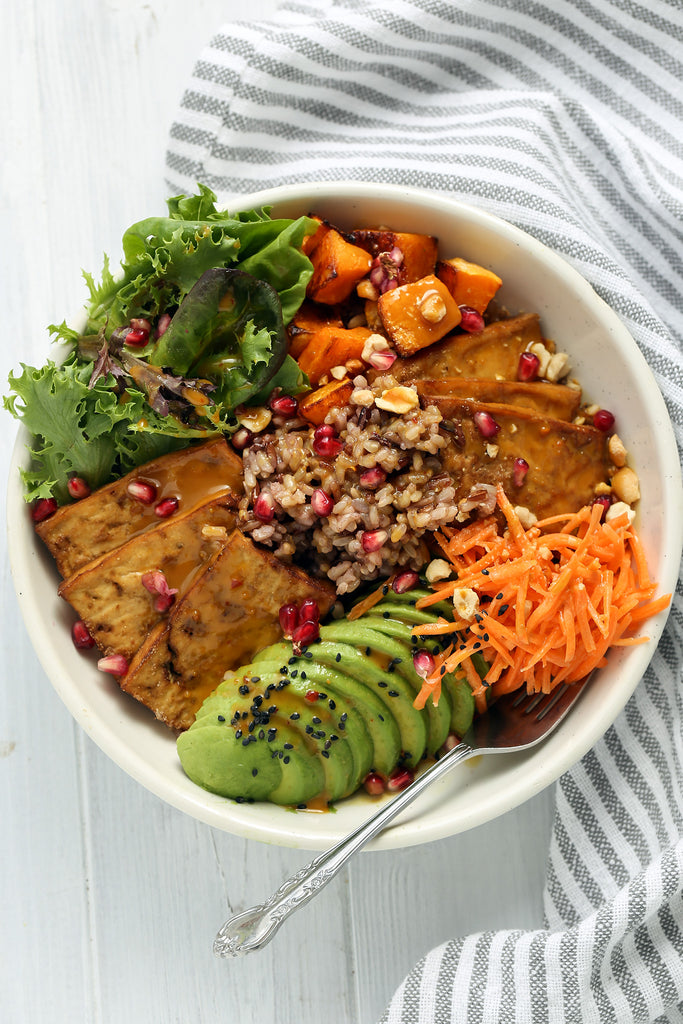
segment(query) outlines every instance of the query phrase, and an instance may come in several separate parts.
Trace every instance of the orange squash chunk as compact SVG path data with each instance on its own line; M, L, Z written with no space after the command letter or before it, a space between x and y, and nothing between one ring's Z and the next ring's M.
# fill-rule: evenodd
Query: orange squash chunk
M345 365L351 359L359 360L367 339L372 333L370 329L363 327L347 329L330 326L322 326L312 337L298 359L300 369L307 374L310 382L315 385L335 366Z
M344 327L340 317L327 307L318 307L305 300L287 327L289 342L289 353L294 359L298 359L306 346L316 332L323 326L334 326L340 328Z
M439 260L436 266L437 277L444 282L458 305L467 305L482 314L502 284L502 280L494 273L483 267L460 258L454 258L446 261Z
M395 232L385 229L358 229L347 236L347 240L367 250L374 258L380 253L389 252L395 247L399 248L403 254L403 260L400 271L400 280L402 284L410 283L434 273L437 261L438 243L434 236L412 233Z
M366 251L346 241L340 233L333 228L329 228L309 255L314 268L313 275L308 284L307 291L308 297L324 304L332 305L345 301L349 296L358 282L367 275L371 267L372 259Z
M385 332L399 355L406 357L440 340L460 323L461 317L458 305L443 282L432 274L418 280L383 293L378 299L378 312Z
M348 378L344 378L338 381L333 380L309 393L299 400L299 415L308 421L316 425L322 424L330 410L347 405L353 390L353 382Z

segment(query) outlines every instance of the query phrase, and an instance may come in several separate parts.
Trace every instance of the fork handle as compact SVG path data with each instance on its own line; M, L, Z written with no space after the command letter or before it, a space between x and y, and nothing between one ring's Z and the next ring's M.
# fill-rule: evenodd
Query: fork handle
M408 786L346 837L287 879L272 896L263 903L231 918L221 927L214 942L214 953L221 957L238 957L261 948L269 942L289 915L312 899L314 895L332 880L351 857L386 828L388 824L419 796L435 781L443 776L455 765L469 758L475 750L462 741L432 765Z

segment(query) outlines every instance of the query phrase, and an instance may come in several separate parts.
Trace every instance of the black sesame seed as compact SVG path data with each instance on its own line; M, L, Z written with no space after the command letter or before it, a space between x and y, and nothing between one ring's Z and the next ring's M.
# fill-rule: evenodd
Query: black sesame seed
M294 712L290 714L290 719L293 720L297 720L301 717L299 712Z
M441 646L437 644L432 649L432 654L435 655L439 654L441 651Z
M391 697L397 697L399 696L399 692L394 690L389 690L387 694Z
M498 600L502 600L503 596L503 592L501 592L497 594L495 599Z
M324 749L321 751L321 755L326 758L329 758L329 751L328 751Z
M385 681L383 680L379 680L377 685L381 688L386 688L389 684Z
M225 716L219 714L216 719L220 722L225 722Z
M242 740L242 745L245 746L245 747L249 745L252 736L248 736Z
M440 668L440 674L441 676L445 675L446 671L446 666L444 665L443 664Z
M331 747L331 740L327 739L324 745L324 749L327 750Z
M382 595L386 597L389 591L389 586L385 584L382 588Z
M475 650L479 650L477 649L481 648L481 643L478 641L474 643L473 648Z
M284 764L288 764L290 763L290 759L289 755L284 755L283 758L283 762Z
M301 680L306 680L307 678L306 672L302 670L301 673Z
M509 605L508 604L504 604L502 605L501 605L497 612L498 616L500 616L505 613L508 609Z
M313 724L321 724L321 719L317 716L313 716L312 719Z
M484 633L483 635L483 639L485 642L489 642L490 638L488 633Z
M484 569L481 570L482 574L483 575L487 576L490 574L489 571L490 570Z
M325 737L326 733L322 730L317 731L313 733L314 738L318 739L322 739Z
M349 715L345 712L341 714L340 719L341 722L345 722L347 720L348 716Z
M333 742L338 740L340 738L335 734L330 734L329 740Z
M304 654L305 657L309 659L312 659L313 656L311 651L305 651Z
M291 679L295 679L298 675L298 671L297 669L293 669L290 674Z
M391 617L391 613L389 611L385 611L383 614L383 617L385 620L390 618Z
M345 722L341 721L338 723L338 727L340 731L344 731L345 729Z
M293 749L293 744L289 742L285 742L283 745L284 749L290 750Z
M265 733L263 729L260 729L258 735L258 739L262 741L265 737Z
M318 695L318 699L322 700L326 700L327 698L327 694L323 692L319 692Z
M328 705L331 710L334 710L336 707L336 702L332 699L328 700Z
M252 777L256 777L258 774L258 768L254 767L252 770Z
M308 724L305 727L305 732L308 734L313 734L314 731L312 725Z
M293 656L289 658L288 663L290 665L292 665L296 663L297 662L297 658Z
M261 677L257 676L252 676L251 678L251 682L255 684L261 681Z
M237 729L235 733L235 737L238 739L240 739L241 738L243 734L241 729Z
M370 646L366 646L365 651L365 655L368 656L371 654L371 650Z
M255 695L253 702L253 706L258 709L261 705L263 701L263 699L262 695Z
M338 664L341 661L342 657L341 653L338 652L335 656L335 660Z
M240 804L244 802L245 802L243 797L239 796L238 795L235 799L236 802Z
M279 669L279 673L282 675L287 675L289 671L286 665L284 666L283 666Z
M379 721L383 722L385 721L384 716L383 716L380 714L378 714L378 717Z
M238 688L238 692L242 695L247 695L249 692L249 688L245 683Z
M306 809L306 805L307 806L305 803L301 803L297 805L297 809Z
M256 723L253 719L252 721L250 721L248 725L248 729L249 733L252 733L255 727Z
M278 705L271 705L268 709L268 714L273 714L277 713L278 709Z

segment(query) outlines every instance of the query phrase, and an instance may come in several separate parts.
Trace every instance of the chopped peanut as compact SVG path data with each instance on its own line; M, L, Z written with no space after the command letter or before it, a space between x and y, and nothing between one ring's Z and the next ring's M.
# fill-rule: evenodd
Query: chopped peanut
M627 450L619 437L616 433L610 436L608 443L608 451L614 465L620 468L626 465Z
M639 481L638 477L634 470L627 466L618 469L612 478L611 482L613 491L619 500L631 505L640 499Z
M380 409L398 414L403 414L419 406L419 398L417 392L414 388L400 385L383 392L381 396L375 399L375 404Z
M443 299L436 291L426 293L421 302L419 307L422 318L429 323L434 324L440 323L446 315L447 311L446 305Z

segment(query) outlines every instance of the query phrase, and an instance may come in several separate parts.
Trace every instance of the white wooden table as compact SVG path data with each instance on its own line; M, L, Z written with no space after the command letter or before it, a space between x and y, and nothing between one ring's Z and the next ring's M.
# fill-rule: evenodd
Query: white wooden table
M150 1024L273 1021L301 1024L322 1020L368 1024L376 1019L404 974L424 952L453 935L499 927L531 927L541 923L544 864L552 813L552 790L495 822L458 837L403 851L364 854L310 906L298 914L262 953L232 963L215 960L210 946L223 917L260 900L309 857L306 853L248 842L200 825L152 796L108 760L77 727L52 690L27 639L14 597L3 536L0 720L0 1020L9 1024ZM2 291L2 381L19 362L42 363L49 347L45 326L70 316L86 301L80 268L99 273L103 251L119 260L121 232L132 222L164 208L163 165L167 129L199 48L223 21L268 16L276 0L82 0L47 0L42 4L3 4L0 19L6 89L2 110L0 287ZM0 455L4 480L16 429L14 420L2 413Z

